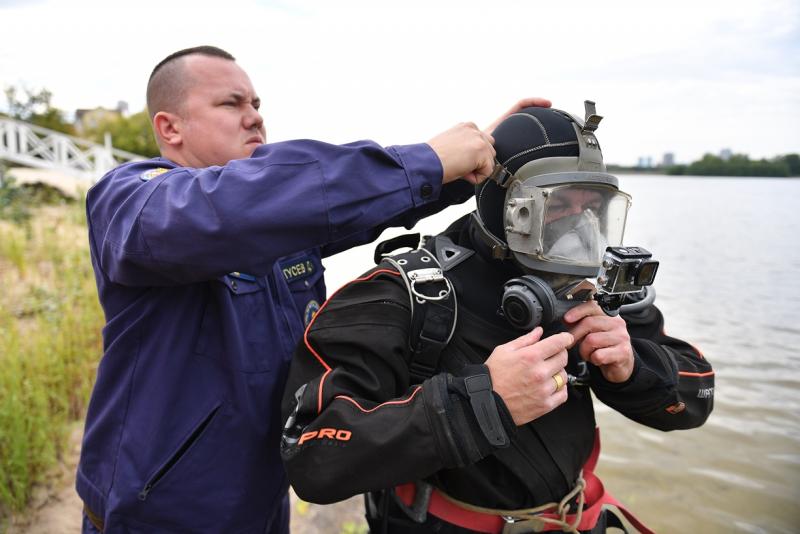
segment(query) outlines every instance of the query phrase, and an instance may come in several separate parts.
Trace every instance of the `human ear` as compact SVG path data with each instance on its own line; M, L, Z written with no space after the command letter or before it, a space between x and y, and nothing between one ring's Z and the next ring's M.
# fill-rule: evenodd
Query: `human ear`
M171 112L159 111L153 118L153 129L158 139L166 145L173 146L177 146L181 144L182 140L182 125L179 117Z

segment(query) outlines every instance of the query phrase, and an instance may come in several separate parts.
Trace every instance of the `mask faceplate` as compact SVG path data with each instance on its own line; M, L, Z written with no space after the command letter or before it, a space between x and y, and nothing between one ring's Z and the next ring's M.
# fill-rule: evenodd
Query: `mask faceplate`
M536 269L554 273L573 274L585 274L575 272L575 268L587 269L586 275L600 267L606 246L618 246L622 241L630 196L618 190L615 183L609 180L610 175L594 175L590 173L564 173L549 175L548 185L539 185L542 176L516 181L508 190L506 198L505 227L508 247L518 259L528 259L522 263L536 262ZM559 176L565 180L576 180L576 183L557 183Z

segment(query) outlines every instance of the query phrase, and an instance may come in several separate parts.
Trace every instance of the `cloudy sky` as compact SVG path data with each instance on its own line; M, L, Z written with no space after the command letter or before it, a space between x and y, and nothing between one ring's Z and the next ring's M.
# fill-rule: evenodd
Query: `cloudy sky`
M604 120L598 132L608 162L634 164L641 155L659 161L665 151L673 152L684 163L724 148L762 158L800 150L800 3L795 0L760 0L756 2L686 1L652 2L545 2L502 0L469 1L405 0L401 2L335 0L267 1L245 0L191 1L0 0L0 86L46 87L54 93L53 103L64 111L127 102L133 112L144 108L145 83L154 64L176 49L211 43L231 51L250 75L262 99L270 141L307 137L338 143L369 137L387 145L423 141L458 121L471 120L484 126L522 96L547 96L560 108L582 114L584 99L594 99Z

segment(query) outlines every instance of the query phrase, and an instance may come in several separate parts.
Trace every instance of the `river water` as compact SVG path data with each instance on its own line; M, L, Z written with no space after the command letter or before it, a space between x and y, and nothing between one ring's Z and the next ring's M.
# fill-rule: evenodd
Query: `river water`
M620 188L634 196L624 244L645 246L661 262L656 282L657 302L666 317L666 333L693 343L712 362L716 373L715 409L707 423L699 429L666 433L643 427L596 402L603 446L598 472L608 489L656 532L699 532L800 533L800 274L800 179L720 178L620 175ZM371 265L373 246L367 245L327 259L329 293ZM414 230L433 235L474 205L470 201L421 222ZM384 239L404 232L386 231Z

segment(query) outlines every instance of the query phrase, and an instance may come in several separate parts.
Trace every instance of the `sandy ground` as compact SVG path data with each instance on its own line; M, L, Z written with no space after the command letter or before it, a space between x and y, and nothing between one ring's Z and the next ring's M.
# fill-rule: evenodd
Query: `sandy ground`
M34 489L32 501L26 513L13 518L7 534L73 534L81 531L82 511L82 504L74 490L73 482L80 449L82 426L76 425L72 431L66 456L56 469L49 475L47 483Z
M74 475L79 455L82 426L77 424L72 432L67 457L53 472L45 484L35 489L31 505L26 513L13 519L6 534L80 534L82 517L82 504L74 489ZM291 530L293 534L319 533L324 534L362 534L367 532L362 510L364 504L360 496L333 505L322 506L305 503L292 494L292 509Z

